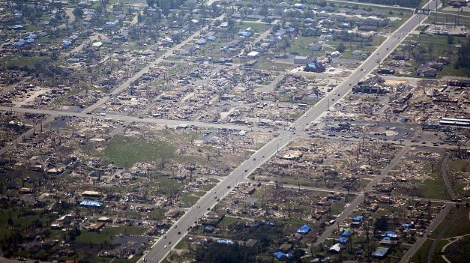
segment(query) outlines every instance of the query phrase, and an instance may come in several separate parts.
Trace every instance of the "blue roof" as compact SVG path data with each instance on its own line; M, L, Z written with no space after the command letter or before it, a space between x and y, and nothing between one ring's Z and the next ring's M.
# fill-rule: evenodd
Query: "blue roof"
M393 238L397 238L398 236L398 234L394 231L386 231L384 235L381 236L385 236Z
M406 228L412 227L411 226L411 224L407 223L403 223L402 226Z
M67 47L71 45L73 43L69 40L64 40L63 43L64 46Z
M277 36L282 36L286 34L286 30L282 29L280 29L274 34Z
M231 240L227 239L219 239L218 238L217 243L222 244L232 245L235 243Z
M372 255L375 257L384 257L387 253L389 250L389 248L383 247L378 247Z
M284 253L280 251L273 253L274 257L277 259L287 258L291 258L292 256L292 254L288 253Z
M341 243L347 243L349 239L345 237L340 237L336 239L338 240L337 241Z
M204 229L204 231L208 232L212 232L214 229L214 227L212 226L206 226Z
M343 236L350 236L353 232L353 231L349 229L346 229L342 231L341 234Z
M23 47L22 46L26 45L26 42L22 40L21 40L17 42L16 41L16 45L19 47Z
M353 219L354 222L362 222L363 218L363 216L355 216Z
M84 200L80 202L81 207L82 206L86 206L101 207L103 206L103 203L99 201Z
M297 233L301 233L304 234L308 233L311 229L312 228L308 225L304 225L300 227L297 231Z
M250 37L253 33L249 31L241 31L237 33L240 35L246 37Z
M275 222L271 221L267 221L265 224L269 226L274 226L275 224Z

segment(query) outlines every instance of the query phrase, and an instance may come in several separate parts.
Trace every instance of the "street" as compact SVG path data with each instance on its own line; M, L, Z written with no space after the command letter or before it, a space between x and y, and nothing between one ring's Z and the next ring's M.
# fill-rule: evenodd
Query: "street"
M312 121L319 119L332 106L345 96L358 82L369 74L402 42L404 38L426 19L428 15L422 14L415 14L378 47L376 51L372 54L344 81L325 97L312 107L301 117L295 122L289 130L280 132L279 136L265 145L228 175L225 179L215 186L211 191L207 193L192 207L169 229L164 237L159 238L150 251L137 262L141 262L160 262L166 257L173 247L177 245L189 231L192 226L224 197L228 194L233 187L238 183L242 181L281 149L290 143L295 137L295 130L301 131L308 127ZM385 168L381 175L376 177L365 189L366 192L370 191L375 184L379 182L407 151L410 147L406 146L400 152L390 165ZM343 213L343 217L338 220L343 220L345 216L352 212L362 201L365 196L359 195ZM328 228L316 243L320 243L326 239L334 229ZM427 5L437 5L436 1L432 0Z

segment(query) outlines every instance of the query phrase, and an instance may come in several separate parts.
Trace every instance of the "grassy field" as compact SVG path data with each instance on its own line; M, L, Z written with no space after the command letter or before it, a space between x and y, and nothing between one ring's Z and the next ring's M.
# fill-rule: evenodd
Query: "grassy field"
M417 262L421 263L427 262L427 255L429 250L432 245L433 241L429 239L427 239L423 245L421 247L415 254L411 259L411 262Z
M40 63L47 59L47 57L43 56L38 56L30 57L17 55L13 55L11 56L7 56L0 59L0 68L5 69L16 67L27 67L31 69L33 69L36 63Z
M42 215L37 212L33 211L22 211L14 209L2 209L0 212L0 242L2 241L14 232L14 229L21 230L27 229L35 226L36 225L44 225L49 221L49 217Z
M268 25L263 23L245 22L235 22L235 28L239 30L244 30L248 28L254 29L253 30L253 31L259 33L266 30L271 26Z
M470 160L466 159L468 160L462 159L464 160L458 160L450 161L448 164L447 169L448 175L450 179L453 184L453 188L455 192L458 196L465 196L469 194L470 194L470 190L464 190L464 189L467 185L462 182L462 179L465 179L468 174L470 170Z
M294 67L290 64L280 63L275 63L267 61L260 61L255 64L255 68L258 69L265 70L269 70L284 71L284 70L293 68Z
M444 236L444 238L447 238L466 234L470 234L470 223L469 216L470 208L466 207L461 210L457 219L454 224L451 225L451 226Z
M153 175L152 181L153 182L148 185L151 187L156 187L160 193L168 195L174 195L178 193L182 190L183 186L181 182L176 180L171 179L166 176L158 174L155 175Z
M164 218L165 214L165 210L161 209L156 209L151 212L150 213L149 215L150 219L155 220L162 220Z
M109 243L113 241L119 234L128 235L140 235L144 233L145 229L140 227L134 226L123 226L125 227L120 227L106 228L99 232L82 231L82 233L76 239L77 242L87 244L103 244L107 242Z
M183 203L183 207L186 208L190 207L196 203L199 199L199 197L191 195L185 195L181 197L181 202Z
M425 180L419 190L422 197L429 198L444 199L448 199L450 198L448 194L446 193L445 188L445 184L443 179L439 172L440 162L439 164L435 164L434 172L431 173L431 166L432 165L428 164L424 167L426 174L430 174L432 178L433 179L429 179Z
M316 38L314 37L297 37L291 44L291 45L288 50L289 53L298 54L305 56L311 56L315 53L318 53L316 52L312 52L310 48L310 44L314 44L316 42Z
M416 253L411 259L411 262L420 263L424 263L428 262L427 259L428 252L431 247L433 240L429 239L427 239L425 243L423 245ZM449 242L446 240L440 240L437 244L434 251L433 263L445 263L444 259L439 255L439 253L443 246L447 244Z
M470 251L470 237L468 236L460 240L455 245L453 244L449 247L451 247L455 246L455 250L451 251L446 250L447 258L452 262L458 262L456 263L464 262L468 262L467 259L468 261L467 255L468 257L468 251Z
M440 78L444 76L469 76L470 70L462 69L455 69L454 64L457 59L457 55L458 49L457 45L461 45L468 41L468 39L463 37L454 37L454 44L449 44L447 36L437 36L419 35L413 37L412 40L418 41L423 49L424 53L420 54L428 61L432 61L440 57L447 57L450 59L451 63L443 67L443 70L438 73L438 77Z
M466 234L470 234L470 221L468 216L470 208L466 207L461 210L455 223L451 225L447 232L444 234L443 239L438 242L434 251L435 257L434 255L433 261L438 263L445 262L439 254L443 246L450 242L446 239ZM445 218L433 232L420 249L416 253L412 258L412 262L427 262L427 255L430 248L432 244L434 238L442 231L452 218L453 214L457 212L457 209L453 208L446 218Z
M111 161L117 165L129 168L138 162L147 162L158 161L162 159L168 159L175 156L174 149L166 143L157 141L142 141L138 139L121 136L115 136L110 142L104 151L104 156L110 161Z

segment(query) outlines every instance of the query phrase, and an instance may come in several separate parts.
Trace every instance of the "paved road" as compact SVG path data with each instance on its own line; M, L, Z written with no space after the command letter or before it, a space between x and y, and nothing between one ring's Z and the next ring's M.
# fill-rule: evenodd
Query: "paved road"
M290 184L281 184L282 188L297 189L319 192L348 194L348 190L337 189L333 189L321 187L302 186ZM408 199L412 199L418 201L428 201L436 203L454 204L458 203L456 202L444 199L424 198L413 196L392 194L389 196L394 197ZM360 195L364 192L357 191L349 191L349 194L354 195ZM369 193L370 196L384 196L384 193ZM277 185L273 182L262 182L263 185L270 185L274 186Z
M108 95L102 98L89 107L84 110L83 113L91 112L95 110L104 104L113 96L115 96L120 93L124 90L128 88L132 83L150 71L151 67L152 68L161 62L167 57L172 55L174 51L178 50L192 41L197 37L199 37L202 31L207 31L208 27L207 25L196 32L185 40L169 49L161 56L135 74L130 78L119 86L119 87L115 89ZM215 19L218 20L222 20L226 15L222 15Z
M338 218L335 220L339 224L351 214L364 200L364 194L369 192L379 183L387 176L391 169L393 169L398 163L406 154L410 148L410 146L404 146L400 151L394 159L382 170L381 174L377 176L365 187L364 192L360 194L351 202L349 206L345 208ZM326 228L322 234L317 240L314 245L322 244L333 232L338 227L335 225L331 225Z
M434 240L431 246L428 251L427 258L427 262L430 263L433 261L434 253L437 243L441 240L452 224L456 221L461 210L459 207L456 212L451 219ZM451 198L455 200L456 196L454 192L450 182L447 175L447 164L449 160L450 154L451 153L446 153L446 154L441 163L440 172L442 176L446 186L446 191Z
M434 251L436 247L438 242L443 238L445 234L453 224L454 224L458 217L460 212L462 212L461 208L458 208L456 212L453 215L451 219L446 225L440 232L435 239L434 239L432 244L428 251L427 257L427 261L428 263L432 263L433 261L434 255Z
M391 144L400 145L408 145L418 147L422 147L435 148L442 149L455 150L459 148L459 146L458 145L446 144L437 144L439 145L429 144L427 141L424 145L422 142L416 141L418 142L413 142L409 139L404 139L403 141L397 140L396 141L387 139L388 140L384 140L380 138L368 137L366 137L365 140L369 141L369 139L373 139L373 141ZM334 137L330 137L326 135L315 135L315 137L329 139L327 140L349 141L354 142L358 142L364 140L361 138L344 138L336 136ZM307 135L303 135L306 136L312 137L308 135Z
M132 83L146 73L153 67L159 63L168 56L172 55L174 51L178 50L188 43L192 41L194 38L199 37L201 32L207 30L208 26L206 26L196 32L181 43L174 46L167 50L164 55L159 57L147 66L139 71L133 76L126 81L115 89L108 95L102 98L87 108L80 113L85 113L91 112L102 106L104 104L113 96L117 95L129 87L131 83ZM51 116L33 128L24 133L11 143L1 149L0 150L0 156L11 149L15 146L17 142L21 142L23 138L27 138L34 134L35 131L39 131L38 127L44 127L48 124L53 121L55 117ZM223 19L226 15L222 15L217 18L219 20Z
M16 139L10 142L2 148L0 150L0 156L4 154L14 148L19 143L23 142L23 140L30 137L36 133L41 131L41 128L47 125L52 122L55 118L55 116L49 116L44 120L38 124L37 124L32 128L16 138Z
M199 201L184 214L167 232L166 236L157 240L150 251L142 258L137 262L143 262L144 257L148 262L160 262L166 257L171 249L187 234L190 227L191 227L214 206L239 182L243 180L270 158L276 154L279 150L291 142L295 137L295 130L301 131L324 114L331 106L346 95L354 85L370 73L402 42L404 38L420 24L428 16L423 14L415 14L378 47L376 51L367 59L342 83L332 92L316 104L294 123L290 129L293 132L287 131L281 131L278 137L269 142L239 166L222 181L214 187L212 191L201 197ZM382 175L378 176L366 187L366 191L370 191L375 184L388 173L388 169L385 168ZM391 163L396 163L406 152L410 146L405 146L398 156ZM350 207L356 207L361 201L361 197L357 197L354 201L346 210ZM322 239L326 239L328 235Z
M450 153L446 153L446 154L441 163L440 172L442 176L445 183L446 189L446 191L452 199L453 199L457 198L455 194L451 184L447 175L447 164L449 160L450 156Z
M384 8L402 9L413 10L413 11L416 9L412 8L398 6L382 5L379 4L365 3L351 1L335 0L326 0L327 2L331 2L342 3L352 5L360 5L377 7Z
M400 261L400 263L408 263L411 258L419 249L425 242L432 231L434 231L441 222L445 219L451 208L451 206L447 204L446 208L442 209L439 213L433 220L426 230L425 235L424 233L423 237L419 237L416 241L408 250L404 255Z
M194 125L192 126L203 128L225 128L239 130L246 130L267 131L267 129L263 129L256 127L251 128L246 126L238 125L225 124L211 123L207 123L196 121L189 121L173 120L154 118L141 118L137 117L118 114L107 114L106 116L87 114L82 112L62 111L55 110L35 109L15 107L8 107L0 106L0 111L12 111L16 112L25 113L41 114L50 115L54 117L60 116L64 116L84 118L91 118L105 120L123 121L129 123L133 122L138 123L145 123L165 125L172 128L179 126L177 125L185 124L189 126Z
M13 91L14 90L20 85L25 83L28 79L29 81L31 77L29 76L16 83L9 85L5 87L1 87L0 94L0 96L2 96Z

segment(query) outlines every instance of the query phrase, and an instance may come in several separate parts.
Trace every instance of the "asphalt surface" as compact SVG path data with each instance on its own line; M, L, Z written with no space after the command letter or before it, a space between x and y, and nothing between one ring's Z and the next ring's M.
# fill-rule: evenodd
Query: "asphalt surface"
M442 176L446 186L446 190L450 197L453 199L457 198L455 194L451 184L447 175L447 164L449 160L450 156L450 153L447 153L442 161L440 169L440 172Z
M120 93L124 90L128 88L135 81L150 71L150 69L157 65L161 62L167 57L172 55L174 51L179 50L187 44L194 40L195 38L200 36L200 32L207 31L208 27L209 26L205 26L186 39L180 43L172 47L168 50L161 56L156 59L151 63L145 67L128 79L117 88L113 90L110 94L102 98L87 108L83 111L84 113L91 112L97 109L108 101L111 97L115 96ZM214 20L222 20L226 15L222 15Z
M171 249L187 234L189 229L224 197L229 193L231 189L253 172L281 149L288 144L296 137L295 133L304 129L313 121L317 120L339 100L343 98L351 89L355 85L375 69L402 41L414 29L428 16L424 14L415 14L378 47L376 51L367 59L345 80L328 95L320 101L293 124L289 131L281 131L278 137L269 142L238 167L228 176L205 195L192 207L169 229L164 237L159 238L148 253L137 262L159 262L164 259ZM149 71L150 68L159 63L173 52L191 41L199 35L200 30L183 42L173 47L160 57L122 84L108 95L98 101L80 113L85 115L99 108L111 98L126 89L136 80ZM343 215L351 212L363 200L363 195L359 195L344 211ZM370 191L375 184L389 172L384 168L384 172L367 186L365 191ZM406 152L410 146L406 146L390 165L397 162ZM34 133L38 126L19 137L17 141ZM41 123L48 123L55 119L54 114ZM435 9L436 2L431 0L430 8ZM10 148L7 146L0 150L0 155ZM136 117L125 116L131 120ZM106 118L114 118L111 114ZM179 124L187 122L175 121ZM217 19L223 19L223 15Z
M238 125L226 124L212 123L208 123L196 121L189 121L173 120L157 118L149 118L145 117L141 118L137 117L118 114L114 114L98 115L88 114L81 112L64 111L41 109L37 109L14 107L8 107L0 106L0 111L12 111L22 113L26 113L41 114L50 115L54 117L60 116L64 116L84 118L89 118L105 120L122 121L128 123L134 122L137 123L145 123L154 124L165 125L169 127L177 127L183 124L203 128L225 128L239 130L263 130L257 127L251 128L246 126Z
M451 208L451 207L452 206L448 205L443 209L442 209L439 213L433 220L426 230L426 231L423 236L424 237L419 237L416 241L408 250L405 254L400 261L400 263L408 263L411 258L419 249L425 242L426 241L428 236L434 231L441 222L441 221L445 219Z
M345 219L364 201L364 197L365 193L372 191L375 186L382 180L387 176L391 169L393 169L396 165L406 154L410 148L409 145L402 148L395 158L382 170L381 174L377 176L365 187L364 192L359 194L343 211L338 217L336 221L339 225ZM322 244L333 232L338 227L334 224L325 228L325 229L321 236L316 240L315 245Z
M402 42L404 38L426 19L428 15L420 14L415 14L378 47L376 51L365 60L352 74L330 93L311 108L291 126L290 131L284 131L280 132L279 136L268 143L255 153L247 160L240 165L222 181L218 184L209 192L205 195L178 220L167 232L165 236L158 239L154 244L147 254L142 257L138 262L160 262L165 258L173 247L177 245L195 224L213 207L225 196L229 193L231 189L253 172L282 148L288 144L294 139L296 131L301 131L307 127L311 122L316 120L324 114L334 104L348 93L352 88L356 84L370 73ZM345 214L350 213L363 200L364 196L360 194L345 210ZM366 187L366 191L370 191L375 184L388 173L387 168ZM405 146L398 156L392 161L390 165L397 162L406 152L410 146ZM321 238L324 241L334 229L327 228L328 233L323 234ZM434 0L425 5L432 7L438 4Z
M402 7L398 5L395 6L385 5L376 4L359 2L352 1L334 0L325 0L328 2L333 2L345 4L354 5L358 5L369 6L385 8L390 9L390 8L395 9L401 9L414 10L413 8L403 7Z
M90 113L105 104L112 97L117 95L126 89L136 80L145 74L149 72L150 69L162 61L168 56L172 55L174 51L180 49L187 44L197 37L199 37L201 32L208 30L208 26L205 26L180 43L174 46L169 49L161 56L156 59L151 63L139 71L130 78L120 85L110 93L82 111L81 113ZM17 143L22 142L26 138L28 138L36 132L45 127L55 119L54 114L40 123L36 125L31 129L21 135L16 139L5 146L0 150L0 156L4 154L13 148ZM226 16L222 15L215 19L220 20ZM34 109L28 109L31 110L36 110Z
M438 242L441 240L450 227L454 224L457 219L460 212L461 212L461 208L458 208L456 212L454 214L451 219L434 240L431 246L428 251L427 258L427 262L429 263L433 262L434 252ZM441 163L440 172L442 176L446 186L446 190L449 196L453 199L457 198L456 197L451 184L447 175L447 164L449 160L450 156L450 153L447 153Z

